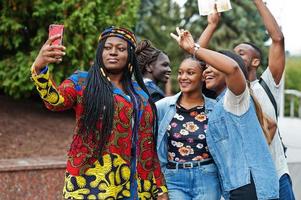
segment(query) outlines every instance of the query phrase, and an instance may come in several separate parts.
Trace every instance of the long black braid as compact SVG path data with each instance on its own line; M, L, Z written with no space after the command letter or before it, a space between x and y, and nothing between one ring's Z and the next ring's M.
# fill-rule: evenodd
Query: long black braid
M99 42L96 53L96 57L94 63L91 67L88 72L87 83L86 87L84 91L83 98L84 109L80 124L80 129L79 134L83 134L83 139L87 140L90 133L93 137L97 142L97 152L102 153L104 146L108 140L110 133L112 129L114 110L114 103L112 89L112 85L105 76L104 77L99 69L103 67L102 55L105 39ZM105 123L100 124L100 120ZM101 128L97 127L101 125Z
M87 84L83 96L84 109L80 124L79 134L82 134L85 142L91 133L94 139L96 139L96 150L98 155L101 156L103 152L104 148L108 141L113 127L114 108L113 87L110 81L102 74L101 70L104 66L102 57L103 49L106 39L104 39L99 42L97 49L95 62L94 63L88 72ZM132 75L134 74L135 79L140 87L149 95L149 94L144 84L140 70L137 64L134 48L130 45L128 45L128 61L123 74L121 82L125 91L132 99L136 97L141 102L140 96L135 91L132 84ZM152 108L154 116L153 127L155 144L157 139L157 113L154 101L153 103L149 97L149 102ZM138 112L135 108L132 116L136 117ZM132 65L132 70L129 70L129 64Z

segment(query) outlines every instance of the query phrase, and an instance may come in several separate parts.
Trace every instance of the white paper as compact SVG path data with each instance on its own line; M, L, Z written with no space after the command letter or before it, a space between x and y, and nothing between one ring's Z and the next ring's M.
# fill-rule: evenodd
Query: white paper
M230 1L231 0L198 0L198 6L200 15L205 16L210 14L214 12L214 7L216 3L217 10L218 12L222 12L227 11L231 9L232 9L232 7Z

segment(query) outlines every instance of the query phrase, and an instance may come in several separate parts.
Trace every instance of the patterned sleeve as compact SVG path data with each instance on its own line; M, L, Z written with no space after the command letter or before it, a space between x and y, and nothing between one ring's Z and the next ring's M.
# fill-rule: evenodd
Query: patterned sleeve
M55 111L59 111L66 110L70 108L72 108L75 103L77 95L77 92L76 92L74 83L70 80L65 80L61 85L57 87L54 82L55 81L51 80L49 70L45 70L45 72L44 73L36 74L32 74L32 79L34 83L39 94L45 103L46 107L51 110Z
M159 165L159 160L156 152L155 154L155 165L154 176L155 182L157 186L158 192L158 194L162 193L166 193L168 191L167 188L164 176L161 170L160 163Z
M163 193L167 193L168 191L167 186L165 185L163 185L159 187L158 190L158 195L162 194Z

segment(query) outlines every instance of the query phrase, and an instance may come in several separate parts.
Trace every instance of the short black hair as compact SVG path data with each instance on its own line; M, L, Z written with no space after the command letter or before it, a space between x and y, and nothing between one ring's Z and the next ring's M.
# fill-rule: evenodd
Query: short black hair
M262 52L260 48L256 45L254 43L248 42L243 42L240 44L246 44L250 46L256 51L258 55L260 60L262 60Z
M218 52L231 58L235 61L236 61L238 65L243 73L246 80L248 80L248 71L246 67L242 58L238 55L231 51L227 50L222 50L218 51Z

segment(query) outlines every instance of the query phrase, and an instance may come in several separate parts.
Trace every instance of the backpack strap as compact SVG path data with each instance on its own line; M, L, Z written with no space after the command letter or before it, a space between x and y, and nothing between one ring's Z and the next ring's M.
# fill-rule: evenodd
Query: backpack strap
M277 120L278 118L277 105L274 97L265 81L260 77L259 82L260 84L263 88L268 96L270 100L273 105L275 112Z
M264 80L260 77L259 80L260 85L262 86L268 96L270 100L273 105L275 112L277 121L278 121L278 117L277 106L275 99L270 90L268 86ZM287 157L286 152L287 148L284 144L279 130L278 128L278 134L280 138L282 145L285 157Z

